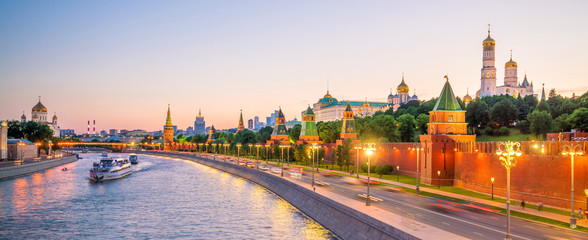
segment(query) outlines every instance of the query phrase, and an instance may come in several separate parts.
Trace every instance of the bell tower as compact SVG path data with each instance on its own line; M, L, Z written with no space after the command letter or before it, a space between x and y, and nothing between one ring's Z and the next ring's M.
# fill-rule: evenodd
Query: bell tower
M480 93L481 97L495 95L496 91L496 78L495 55L495 40L490 37L490 23L488 26L488 36L483 42L483 66L481 70L481 86Z

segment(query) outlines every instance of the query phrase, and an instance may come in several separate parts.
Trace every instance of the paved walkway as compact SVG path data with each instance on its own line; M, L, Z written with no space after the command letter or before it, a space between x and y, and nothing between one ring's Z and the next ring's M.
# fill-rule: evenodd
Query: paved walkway
M484 199L477 198L430 188L420 187L420 191L422 191L453 198L475 203L506 209L506 203L501 203ZM528 214L547 218L564 222L569 223L571 215L566 216L559 214L549 212L534 210L536 209L525 208L524 210L519 206L511 205L511 210L514 210ZM380 179L375 179L375 181L386 183L413 189L417 189L415 185L398 182L390 180ZM356 176L355 174L351 175L349 173L335 170L321 169L319 170L321 171L341 174L344 175L349 175L350 177ZM588 227L588 219L583 219L581 220L577 219L577 225L579 226ZM367 175L363 175L359 174L360 178L367 179ZM290 166L303 167L307 166L295 165ZM576 209L576 216L578 209ZM372 176L372 180L374 179Z
M506 203L502 203L473 197L449 192L439 190L431 188L420 187L420 191L422 191L453 198L475 203L506 209ZM511 205L511 210L528 214L560 221L568 224L570 220L570 215L564 215L527 208L523 209L519 206ZM416 185L407 184L390 180L380 179L375 179L372 177L374 180L385 183L413 189L416 189ZM346 172L335 170L330 170L321 168L320 171L340 174L346 176L353 177L357 174L350 175ZM588 227L588 219L583 219L581 220L577 219L577 226ZM310 168L307 166L290 164L289 167ZM367 179L367 175L360 175L358 176L362 179ZM241 157L241 160L246 160L255 161L255 159L250 159ZM262 160L259 160L260 164L266 162ZM269 161L270 165L276 162ZM574 210L577 214L578 209Z

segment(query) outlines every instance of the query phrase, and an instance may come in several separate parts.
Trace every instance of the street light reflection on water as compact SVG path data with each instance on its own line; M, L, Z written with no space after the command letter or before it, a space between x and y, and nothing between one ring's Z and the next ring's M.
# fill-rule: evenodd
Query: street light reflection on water
M0 182L0 237L11 239L84 239L111 238L115 234L116 238L167 239L173 238L204 239L335 239L328 231L285 201L267 190L254 183L218 170L188 161L171 158L161 158L143 155L139 155L139 164L133 166L133 174L123 179L96 184L89 182L88 171L94 161L100 158L98 154L85 154L83 159L67 165L68 171L61 171L62 166L23 177ZM128 155L111 154L115 157L128 157Z

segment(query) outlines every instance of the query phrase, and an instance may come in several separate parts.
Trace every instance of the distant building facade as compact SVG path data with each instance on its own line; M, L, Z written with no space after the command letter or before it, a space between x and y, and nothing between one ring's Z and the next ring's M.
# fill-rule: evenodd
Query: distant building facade
M0 123L0 160L4 160L8 158L8 153L7 138L8 126L6 121L4 121Z
M52 131L53 129L53 136L56 137L60 137L61 132L57 122L58 119L55 113L54 114L50 122L48 118L47 108L41 103L41 99L39 96L39 102L32 108L31 115L31 120L40 124L47 125ZM21 122L25 123L27 119L25 115L23 111L23 115L21 117Z
M254 121L253 119L249 119L248 122L248 129L253 130L254 130Z
M201 113L201 110L199 110L199 112L194 123L194 134L207 134L204 117Z

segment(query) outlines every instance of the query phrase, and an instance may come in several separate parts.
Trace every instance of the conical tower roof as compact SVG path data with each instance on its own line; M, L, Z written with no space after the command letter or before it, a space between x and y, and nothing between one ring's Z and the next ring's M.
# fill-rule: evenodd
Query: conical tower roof
M278 116L276 117L281 118L285 118L285 117L281 109L281 106L279 109Z
M352 109L350 105L350 103L348 100L347 103L345 111L347 112L352 111Z
M305 114L308 115L315 115L313 111L310 107L309 105L308 107Z
M171 117L170 106L168 103L168 108L166 122L166 126L167 124L171 125L172 124Z
M525 87L529 86L530 85L527 79L527 74L525 73L524 79L522 83L522 86Z
M451 86L448 79L448 75L445 76L446 82L442 90L438 100L433 110L434 111L460 111L462 110L459 104L456 99Z
M546 101L546 96L544 87L544 83L542 89L541 101L543 101L541 102Z

